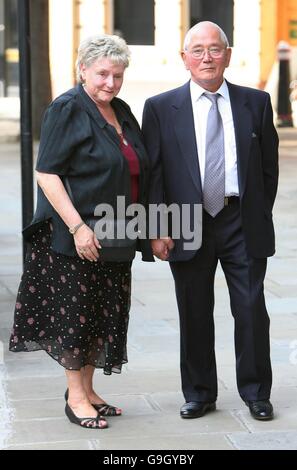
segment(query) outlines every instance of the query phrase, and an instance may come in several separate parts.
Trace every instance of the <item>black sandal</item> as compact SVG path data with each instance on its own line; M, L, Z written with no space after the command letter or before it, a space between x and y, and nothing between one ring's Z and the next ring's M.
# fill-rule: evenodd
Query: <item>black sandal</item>
M101 415L106 417L106 416L110 417L117 416L121 416L122 413L120 409L114 406L110 405L106 403L102 403L100 404L92 404L92 405L99 413ZM66 401L68 400L69 392L68 387L67 389L64 396ZM116 411L118 410L119 412Z
M108 425L106 421L103 417L98 414L97 417L82 418L78 418L70 407L67 401L65 408L65 413L71 423L73 423L85 428L92 429L104 429L108 428ZM104 426L100 425L100 423L104 423Z
M116 416L121 416L121 410L115 406L109 405L107 403L104 403L100 404L92 404L93 407L103 416L109 416L107 417ZM118 410L119 412L116 411Z

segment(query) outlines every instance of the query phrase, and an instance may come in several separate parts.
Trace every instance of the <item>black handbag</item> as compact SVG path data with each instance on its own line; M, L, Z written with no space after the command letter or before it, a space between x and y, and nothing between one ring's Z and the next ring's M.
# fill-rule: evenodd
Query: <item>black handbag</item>
M137 239L132 239L127 236L127 225L131 220L131 218L116 220L106 220L102 217L96 216L85 218L83 218L84 222L94 231L101 246L99 250L99 260L109 262L125 262L132 261L135 256L137 243ZM67 177L63 177L63 181L68 194L72 202L74 203L73 194ZM105 225L104 235L102 236L101 230L96 229L96 224L99 223L100 227ZM101 236L97 236L99 232ZM117 234L121 234L119 238Z
M96 224L103 221L102 217L97 217L95 216L85 220L85 223L94 231L101 246L99 251L100 257L99 259L103 261L115 262L132 261L135 256L137 241L136 239L127 238L127 225L131 220L130 218L109 221L109 220L104 221L103 225L107 225L106 236L100 237L98 235L98 231L96 228ZM124 238L117 238L118 232L126 234Z

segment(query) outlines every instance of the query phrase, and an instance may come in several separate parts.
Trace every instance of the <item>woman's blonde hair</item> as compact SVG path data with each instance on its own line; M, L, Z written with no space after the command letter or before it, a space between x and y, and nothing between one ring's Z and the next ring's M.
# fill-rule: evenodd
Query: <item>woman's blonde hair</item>
M83 63L87 68L92 65L92 63L101 58L108 58L113 62L117 64L123 64L125 68L129 66L130 52L125 40L115 35L98 34L87 38L81 42L78 51L78 55L76 63L76 70L77 80L80 84L83 82L80 69Z

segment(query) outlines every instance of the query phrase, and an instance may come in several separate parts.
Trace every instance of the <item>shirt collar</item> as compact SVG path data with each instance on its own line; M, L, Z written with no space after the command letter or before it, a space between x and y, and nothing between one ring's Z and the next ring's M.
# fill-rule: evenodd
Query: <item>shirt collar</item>
M190 82L190 90L192 102L193 103L197 102L205 92L210 93L210 92L206 90L192 80ZM226 81L224 80L222 84L218 90L215 92L220 94L226 101L230 101L230 99L228 87Z

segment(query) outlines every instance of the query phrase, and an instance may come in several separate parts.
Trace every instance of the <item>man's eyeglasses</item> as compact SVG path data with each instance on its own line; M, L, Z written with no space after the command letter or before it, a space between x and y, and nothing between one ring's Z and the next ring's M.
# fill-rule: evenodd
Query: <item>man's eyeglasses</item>
M195 58L199 59L203 57L207 51L209 55L213 58L217 58L221 57L226 49L227 48L212 47L204 49L205 48L198 48L194 49L191 51L189 51L191 55Z

